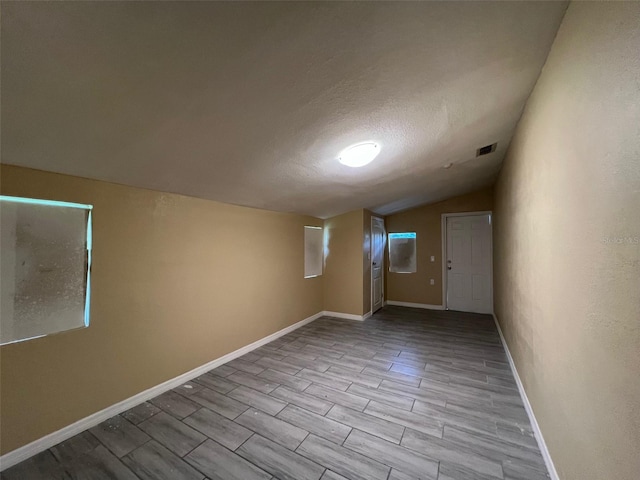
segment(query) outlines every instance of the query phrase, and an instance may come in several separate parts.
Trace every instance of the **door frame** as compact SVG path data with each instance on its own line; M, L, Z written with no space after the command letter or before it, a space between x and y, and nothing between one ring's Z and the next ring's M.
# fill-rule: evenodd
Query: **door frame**
M492 211L479 211L475 212L445 213L441 214L442 252L442 304L444 310L449 310L448 306L447 297L448 284L447 265L447 220L449 217L472 216L489 215L489 223L490 227L489 232L489 237L491 257L490 268L490 286L491 308L492 314L494 309L493 286L493 232Z
M383 249L381 275L382 303L381 309L385 304L385 290L384 286L385 270L386 236L386 228L384 218L373 215L371 217L369 250L370 282L370 311L372 316L375 312L373 311L374 301L373 292L374 287L373 256L373 229L374 223L377 219L381 222L383 230Z

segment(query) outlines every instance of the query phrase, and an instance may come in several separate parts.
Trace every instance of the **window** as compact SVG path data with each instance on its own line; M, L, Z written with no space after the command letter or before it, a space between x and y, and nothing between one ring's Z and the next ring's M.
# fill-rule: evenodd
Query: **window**
M309 226L304 226L304 259L305 263L304 268L304 278L310 278L322 275L323 267L323 230L321 227Z
M91 246L91 206L71 203L6 196L0 196L0 253L0 344L17 342L89 325Z
M416 273L416 232L406 232L404 233L391 233L388 235L389 239L389 268L390 272L401 273Z

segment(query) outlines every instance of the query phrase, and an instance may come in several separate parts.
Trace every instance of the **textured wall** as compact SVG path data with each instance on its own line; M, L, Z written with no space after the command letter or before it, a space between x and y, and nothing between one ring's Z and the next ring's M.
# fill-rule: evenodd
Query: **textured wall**
M1 445L3 454L117 402L239 348L323 310L322 278L303 279L304 262L303 245L303 225L323 225L317 218L233 206L220 203L3 165L1 169L1 190L3 194L94 204L91 327L1 347Z
M561 480L637 480L640 476L640 59L640 2L577 2L570 5L542 73L519 124L497 184L494 225L496 312Z
M385 296L386 300L426 304L431 305L442 305L442 240L441 217L442 213L453 213L479 211L490 211L493 207L493 193L491 187L472 193L452 198L445 201L419 207L400 213L387 216L385 221L387 233L400 232L416 232L417 266L417 272L409 274L392 273L388 271L388 261L385 273L387 277L387 291ZM430 285L429 281L432 277L435 281L435 285ZM435 256L435 262L430 261L431 255Z
M363 315L363 235L363 209L354 211L324 220L326 238L324 281L324 309L329 311L359 315Z

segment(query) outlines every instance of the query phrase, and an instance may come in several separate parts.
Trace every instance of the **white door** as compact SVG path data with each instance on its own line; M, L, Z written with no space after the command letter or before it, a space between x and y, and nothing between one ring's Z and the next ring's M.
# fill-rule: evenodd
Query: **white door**
M492 313L492 250L491 217L489 213L480 215L456 216L446 217L446 248L447 270L447 307L451 310L480 313Z
M371 293L372 297L372 314L383 306L383 298L384 294L383 290L384 260L384 250L385 236L384 223L382 219L376 217L372 217L371 236L371 281L372 289Z

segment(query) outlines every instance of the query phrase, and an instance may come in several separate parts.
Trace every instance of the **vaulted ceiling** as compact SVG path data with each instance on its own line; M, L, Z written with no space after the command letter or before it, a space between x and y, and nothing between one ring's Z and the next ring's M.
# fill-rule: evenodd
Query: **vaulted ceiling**
M567 4L563 2L214 2L2 2L1 64L2 162L243 205L327 217L360 207L385 214L460 194L491 184L497 173L516 124L546 58ZM335 161L339 150L366 139L378 141L383 148L374 163L354 170ZM476 148L498 141L496 152L476 158Z

